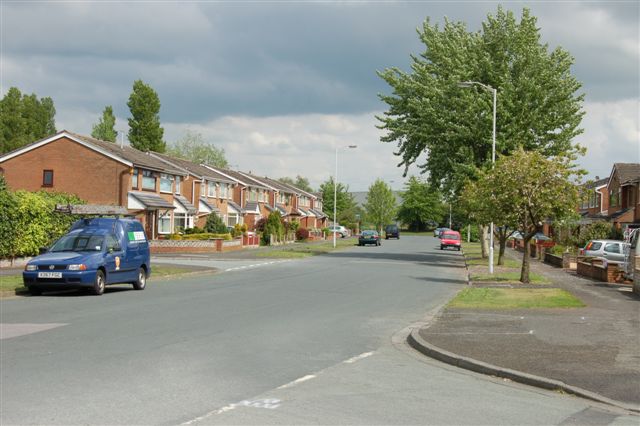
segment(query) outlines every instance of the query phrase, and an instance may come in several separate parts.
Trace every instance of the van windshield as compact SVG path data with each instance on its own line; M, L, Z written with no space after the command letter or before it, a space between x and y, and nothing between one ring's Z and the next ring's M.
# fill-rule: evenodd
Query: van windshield
M81 234L79 235L68 235L61 238L51 247L50 252L56 252L73 251L77 252L84 251L101 251L103 246L104 239L104 235Z

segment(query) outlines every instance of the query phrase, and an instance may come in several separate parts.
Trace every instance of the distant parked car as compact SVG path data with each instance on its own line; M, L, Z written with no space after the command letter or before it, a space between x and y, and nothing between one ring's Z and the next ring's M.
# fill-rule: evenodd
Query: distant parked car
M440 233L445 230L447 230L450 228L442 227L438 227L434 229L434 237L440 237Z
M441 239L440 245L440 249L443 250L446 248L451 247L460 251L461 247L461 236L459 232L451 230L441 231L440 241Z
M380 236L377 231L370 230L362 231L359 237L358 244L359 246L363 246L368 244L372 244L377 246L381 246L381 241Z
M342 238L346 238L349 234L348 230L343 226L339 225L333 225L328 227L329 231L337 234L336 235L336 236L340 236Z
M589 257L595 257L605 259L610 263L624 263L625 258L624 251L625 247L629 245L629 244L619 240L592 240L588 242L584 248L580 249L580 254Z
M399 231L399 227L396 225L390 224L392 225L387 225L385 228L385 239L394 238L400 239Z

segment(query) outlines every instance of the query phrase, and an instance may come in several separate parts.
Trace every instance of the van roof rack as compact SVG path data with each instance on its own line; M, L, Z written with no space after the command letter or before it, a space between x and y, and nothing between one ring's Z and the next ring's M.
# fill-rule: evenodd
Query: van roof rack
M57 204L55 210L57 212L69 214L88 216L90 215L95 216L135 216L128 213L128 210L122 206L103 205L81 204Z

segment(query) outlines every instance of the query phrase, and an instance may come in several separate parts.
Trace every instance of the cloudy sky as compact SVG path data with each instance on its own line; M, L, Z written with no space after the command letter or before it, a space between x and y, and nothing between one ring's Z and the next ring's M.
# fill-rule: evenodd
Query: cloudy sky
M393 189L401 189L404 181L392 144L382 144L374 116L386 108L376 95L390 91L375 72L393 66L408 70L411 55L423 51L415 31L428 16L434 23L447 19L466 22L470 30L478 30L488 13L495 13L498 2L412 1L200 1L182 2L160 1L1 1L0 79L2 96L12 85L24 92L52 97L56 106L56 127L88 135L106 105L113 105L119 129L127 131L127 101L134 80L141 79L158 91L162 105L160 116L169 144L189 130L200 132L209 141L224 149L229 163L242 170L273 177L303 175L316 187L334 173L335 148L356 144L359 148L339 150L339 179L355 191L365 191L377 177L391 183ZM553 48L561 45L575 57L574 74L583 84L585 103L584 133L576 140L589 149L581 164L590 171L590 177L608 175L614 162L640 162L640 71L640 9L637 1L582 2L578 1L502 2L502 6L519 14L527 6L537 18L543 40Z

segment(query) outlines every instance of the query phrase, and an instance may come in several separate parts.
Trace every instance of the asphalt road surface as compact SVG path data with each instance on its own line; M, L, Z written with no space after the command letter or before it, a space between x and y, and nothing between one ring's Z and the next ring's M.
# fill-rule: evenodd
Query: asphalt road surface
M14 424L474 424L639 424L637 417L580 399L507 382L447 366L415 352L404 343L408 328L449 300L464 284L464 266L459 252L438 250L433 237L404 237L383 242L382 246L356 247L329 255L297 260L272 262L266 259L213 275L189 276L177 279L151 281L145 291L132 291L129 286L110 288L100 297L70 293L7 300L0 302L1 344L0 424Z

